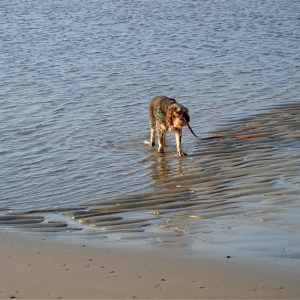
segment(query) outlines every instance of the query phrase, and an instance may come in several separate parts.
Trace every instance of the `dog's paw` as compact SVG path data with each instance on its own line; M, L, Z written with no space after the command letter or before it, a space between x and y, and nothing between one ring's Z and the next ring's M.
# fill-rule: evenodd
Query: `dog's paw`
M146 141L143 141L144 144L152 147L155 146L155 142L151 142L144 140Z
M178 154L180 157L185 156L187 156L187 154L181 151L179 152L178 153Z

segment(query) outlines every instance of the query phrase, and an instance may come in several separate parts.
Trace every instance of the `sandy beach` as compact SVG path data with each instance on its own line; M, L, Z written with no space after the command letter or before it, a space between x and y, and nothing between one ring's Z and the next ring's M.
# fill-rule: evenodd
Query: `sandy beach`
M144 298L161 299L165 298L174 299L234 298L253 299L295 299L300 297L299 280L299 269L298 262L293 260L283 262L279 259L245 259L222 257L216 258L187 255L180 249L156 247L152 246L147 249L121 249L113 245L104 244L101 248L92 245L56 243L39 238L28 237L25 239L17 234L1 234L0 251L0 298L41 299L97 299Z

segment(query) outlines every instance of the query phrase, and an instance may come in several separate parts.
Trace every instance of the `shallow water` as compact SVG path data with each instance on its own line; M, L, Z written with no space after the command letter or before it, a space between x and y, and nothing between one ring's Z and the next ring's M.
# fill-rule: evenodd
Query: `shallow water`
M299 193L298 139L281 139L287 135L297 135L299 131L299 79L300 57L299 8L296 1L184 1L105 2L93 1L4 1L0 5L1 24L0 71L1 149L0 197L1 224L53 232L66 230L76 235L79 228L82 234L115 239L148 239L155 243L176 243L206 240L209 232L209 244L229 244L228 236L242 237L231 242L242 248L253 243L254 230L259 230L261 239L256 239L257 247L262 249L267 237L278 234L267 245L278 250L277 254L298 255L299 229L295 216L300 212L297 200ZM257 134L263 138L247 140L224 139L199 142L184 128L183 149L190 155L186 158L177 158L174 137L169 133L167 152L160 156L156 150L143 145L143 140L149 139L148 105L151 98L159 93L172 97L189 108L192 127L199 136ZM221 229L233 218L235 229L230 231ZM288 239L291 250L282 250ZM29 211L38 212L39 218L27 218L34 215Z

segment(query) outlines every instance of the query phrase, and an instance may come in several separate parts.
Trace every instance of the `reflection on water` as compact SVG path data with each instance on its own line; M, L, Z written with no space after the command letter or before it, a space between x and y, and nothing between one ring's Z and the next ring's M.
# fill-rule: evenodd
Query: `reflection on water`
M166 181L171 180L175 176L179 176L185 172L185 168L184 170L182 164L182 159L183 158L174 156L175 157L168 157L163 154L154 153L156 154L152 155L147 158L144 162L149 161L147 162L151 162L149 169L150 170L149 174L152 180L155 184L155 187L158 188L160 184Z

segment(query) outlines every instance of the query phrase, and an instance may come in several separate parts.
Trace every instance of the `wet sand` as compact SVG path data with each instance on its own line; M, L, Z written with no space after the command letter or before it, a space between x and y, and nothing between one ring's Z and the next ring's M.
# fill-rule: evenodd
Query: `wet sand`
M90 299L145 298L160 299L164 298L177 299L229 298L252 299L298 299L300 294L299 281L299 263L292 260L283 264L281 260L267 259L245 259L221 257L217 258L186 255L180 248L158 249L154 246L148 248L122 249L113 245L103 244L100 248L81 244L52 243L44 239L30 238L25 239L17 234L6 234L0 233L0 298L43 299Z

